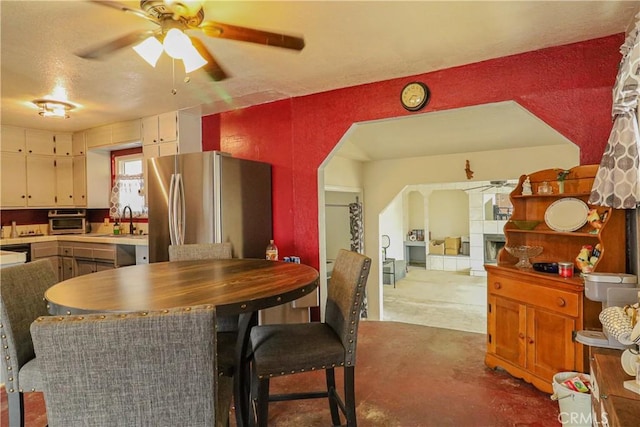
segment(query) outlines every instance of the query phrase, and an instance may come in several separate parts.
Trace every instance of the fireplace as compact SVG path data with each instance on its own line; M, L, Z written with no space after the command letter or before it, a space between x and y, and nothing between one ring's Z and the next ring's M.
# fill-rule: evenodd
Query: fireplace
M505 236L502 234L483 234L484 246L484 264L495 264L498 253L505 245Z

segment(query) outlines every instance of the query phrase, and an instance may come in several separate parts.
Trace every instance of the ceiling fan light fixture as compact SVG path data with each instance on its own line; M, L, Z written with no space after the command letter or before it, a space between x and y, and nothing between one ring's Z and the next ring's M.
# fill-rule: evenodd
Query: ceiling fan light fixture
M190 40L183 32L176 28L172 28L166 33L163 44L165 52L171 57L175 59L182 59L188 49L193 47Z
M207 60L191 45L188 49L185 50L183 57L183 61L186 74L190 73L198 69L207 64Z
M68 112L74 108L74 105L66 102L54 100L42 99L38 99L31 102L40 108L39 115L44 117L57 118L69 118Z
M149 37L139 44L132 48L147 62L152 66L155 67L163 51L163 46L161 42L154 36Z

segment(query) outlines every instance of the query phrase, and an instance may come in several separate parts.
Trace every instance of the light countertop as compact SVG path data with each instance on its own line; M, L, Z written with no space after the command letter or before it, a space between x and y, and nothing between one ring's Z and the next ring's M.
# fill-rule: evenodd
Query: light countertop
M12 265L19 264L26 262L26 255L25 253L5 251L0 250L0 267L4 267Z
M0 239L0 246L35 243L40 242L58 241L77 242L103 243L123 245L148 246L148 235L119 235L103 234L89 233L87 234L53 235L35 236L27 236L15 238Z

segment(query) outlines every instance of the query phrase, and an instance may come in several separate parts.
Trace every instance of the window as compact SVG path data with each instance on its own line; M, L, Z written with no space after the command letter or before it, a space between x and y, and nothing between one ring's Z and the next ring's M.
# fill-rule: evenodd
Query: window
M143 156L140 149L135 149L131 150L121 150L112 152L112 189L110 201L110 217L119 219L125 206L130 206L134 217L146 217L147 213L144 196L143 161Z

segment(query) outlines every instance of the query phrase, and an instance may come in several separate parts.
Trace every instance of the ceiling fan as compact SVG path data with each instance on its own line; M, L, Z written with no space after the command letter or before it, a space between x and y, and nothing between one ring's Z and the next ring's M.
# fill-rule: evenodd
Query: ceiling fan
M204 20L203 1L167 0L140 0L140 9L134 9L113 1L89 0L93 3L134 14L159 26L158 30L136 30L104 44L77 53L78 56L87 59L97 59L125 47L132 46L136 52L154 67L163 51L174 58L183 60L187 73L202 67L214 81L225 80L229 76L216 61L200 39L192 35L187 35L186 31L197 30L210 37L236 40L300 51L305 47L304 38L269 32L217 22Z
M463 190L465 191L469 191L479 189L484 192L492 188L515 187L515 184L511 183L509 183L505 180L495 180L493 181L489 181L489 184L481 185L482 186L473 187Z

